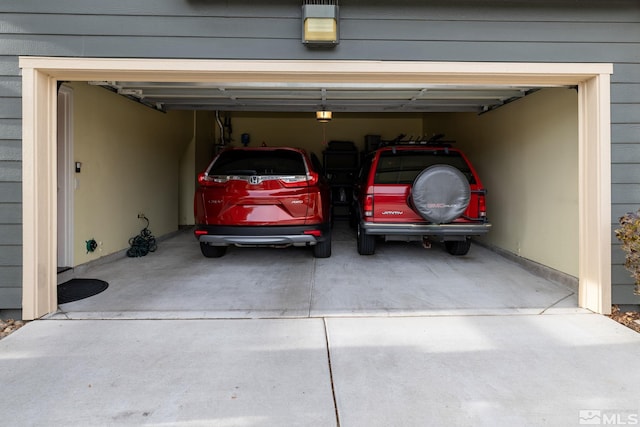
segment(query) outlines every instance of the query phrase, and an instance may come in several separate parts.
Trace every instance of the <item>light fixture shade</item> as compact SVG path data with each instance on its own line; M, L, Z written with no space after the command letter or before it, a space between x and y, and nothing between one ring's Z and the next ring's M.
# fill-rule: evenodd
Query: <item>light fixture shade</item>
M329 122L332 118L332 112L323 110L321 111L317 111L316 114L316 119L320 122Z
M339 44L338 6L332 1L323 1L322 4L303 4L302 9L302 43L312 46L333 46Z

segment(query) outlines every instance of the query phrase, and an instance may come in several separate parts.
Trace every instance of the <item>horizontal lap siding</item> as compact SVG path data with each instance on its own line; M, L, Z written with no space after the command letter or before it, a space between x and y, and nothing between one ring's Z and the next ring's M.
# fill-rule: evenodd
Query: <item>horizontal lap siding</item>
M16 282L15 286L9 287L0 287L0 302L5 302L0 305L0 309L13 309L20 308L20 302L22 298L21 291L21 286L20 282ZM18 278L19 281L21 277L21 271L17 268L6 269L0 266L0 275L5 276ZM16 303L12 303L12 301L18 301L18 306ZM7 281L6 283L11 283Z
M433 0L340 0L340 45L331 50L309 50L300 41L300 0L274 0L267 2L243 0L109 0L58 0L54 2L23 0L0 5L0 307L9 294L15 307L19 302L21 251L21 235L18 231L21 221L21 83L17 62L18 55L110 57L226 59L293 59L547 62L614 62L612 81L612 215L614 222L622 213L640 207L640 142L640 3L634 0L595 1L505 0L484 1L470 0L437 1ZM612 245L614 302L624 303L639 302L632 294L631 282L622 265L624 259L615 240Z
M625 254L621 248L620 242L616 239L614 231L619 227L618 219L627 212L635 211L640 208L640 56L640 50L636 50L625 62L615 65L611 93L612 99L611 114L612 128L611 132L612 144L611 152L612 168L612 296L613 303L630 304L640 304L640 297L634 294L633 280L629 272L624 268Z
M21 86L21 80L16 58L11 56L0 56L0 309L12 309L19 308L21 304L22 273L21 269L22 261L22 187L21 183L22 171L21 119L22 113ZM3 47L0 40L0 52L6 52Z

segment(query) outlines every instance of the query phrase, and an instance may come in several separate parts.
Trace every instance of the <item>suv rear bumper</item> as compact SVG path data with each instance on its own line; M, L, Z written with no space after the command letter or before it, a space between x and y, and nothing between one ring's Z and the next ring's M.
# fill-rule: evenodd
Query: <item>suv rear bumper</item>
M491 228L491 223L468 223L446 224L408 224L382 223L362 222L361 227L368 235L394 235L431 236L475 236L487 234Z
M245 246L305 246L314 245L325 240L325 236L329 235L331 227L330 224L318 224L310 226L220 226L198 225L195 230L195 235L199 242L206 243L216 246L228 246L232 245Z

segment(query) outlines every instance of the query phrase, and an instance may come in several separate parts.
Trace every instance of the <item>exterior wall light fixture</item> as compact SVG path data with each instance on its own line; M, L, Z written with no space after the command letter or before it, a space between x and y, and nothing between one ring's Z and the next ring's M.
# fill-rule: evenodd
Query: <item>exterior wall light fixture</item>
M338 0L303 0L302 11L302 43L310 47L331 47L339 44Z

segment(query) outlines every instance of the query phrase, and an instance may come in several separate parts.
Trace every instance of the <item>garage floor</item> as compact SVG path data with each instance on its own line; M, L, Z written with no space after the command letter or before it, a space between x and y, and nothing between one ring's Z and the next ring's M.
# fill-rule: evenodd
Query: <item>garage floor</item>
M202 256L198 245L190 231L185 231L159 243L158 251L141 258L126 258L78 269L73 273L78 277L103 279L109 283L109 288L102 293L83 300L60 305L60 310L53 318L92 319L273 318L351 316L404 316L492 314L535 314L552 311L567 313L582 312L577 306L577 293L572 289L532 274L518 265L483 247L474 245L467 256L454 258L437 245L425 250L420 244L380 243L374 256L361 256L356 253L355 233L340 221L334 229L332 258L315 260L309 248L231 248L223 258L207 259Z

